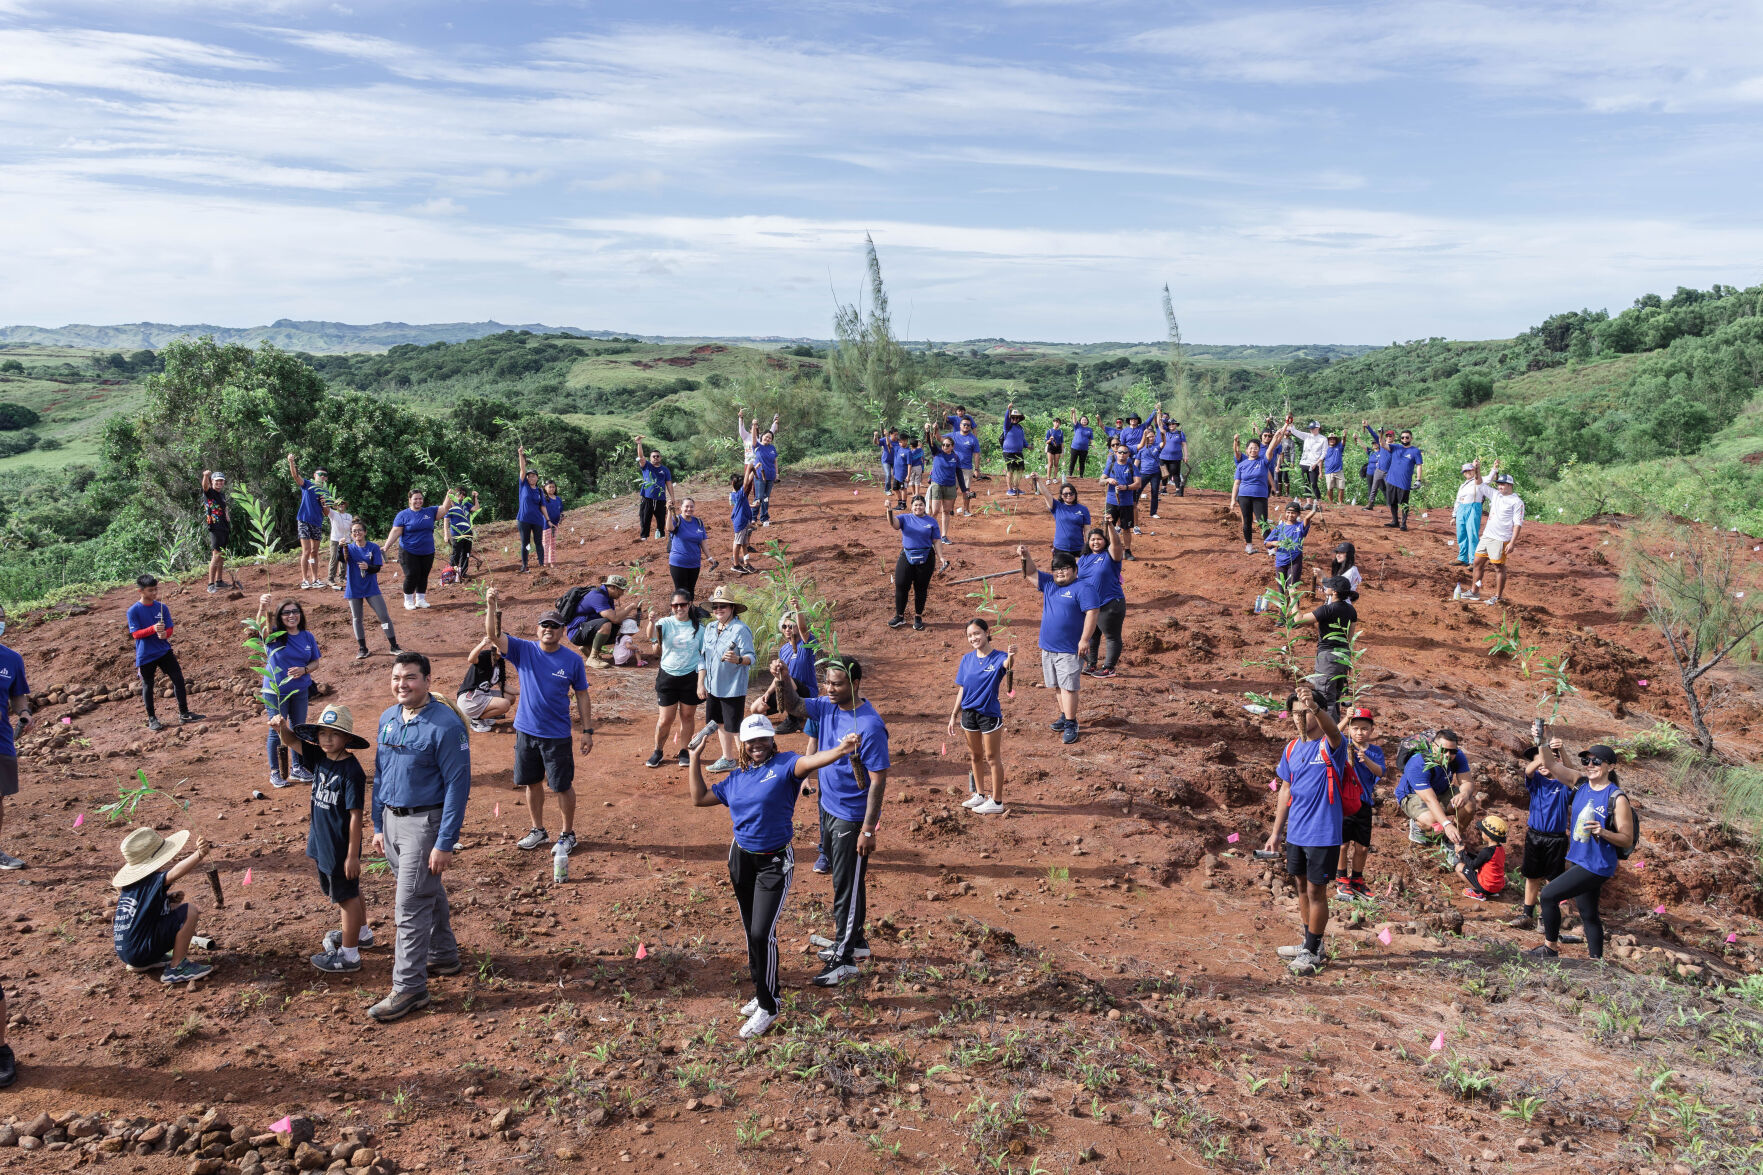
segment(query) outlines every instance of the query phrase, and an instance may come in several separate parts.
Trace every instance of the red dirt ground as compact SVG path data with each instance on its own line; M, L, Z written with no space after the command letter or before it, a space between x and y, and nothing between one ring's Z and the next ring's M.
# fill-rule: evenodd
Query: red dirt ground
M1512 906L1472 904L1381 808L1370 872L1376 899L1338 908L1329 935L1338 957L1319 978L1294 980L1271 952L1294 935L1293 897L1248 851L1265 837L1271 765L1290 728L1245 713L1242 690L1276 691L1271 672L1241 665L1268 645L1272 622L1246 608L1271 573L1245 554L1219 494L1167 499L1124 573L1131 606L1121 676L1083 684L1084 739L1068 749L1046 727L1052 704L1035 686L1035 592L1014 577L993 582L1015 607L1022 671L1006 708L1010 813L990 820L962 812L966 764L943 729L971 603L938 578L923 633L887 630L894 551L874 487L816 473L777 486L772 529L835 604L842 645L866 660L865 693L889 721L894 763L870 895L874 956L859 983L828 993L808 986L807 933L827 929L829 885L803 869L783 921L788 1013L761 1043L737 1048L735 1008L751 994L724 865L727 813L690 807L681 769L642 770L654 719L650 670L592 672L599 743L578 774L580 847L567 885L550 884L548 856L514 850L526 823L506 734L474 735L474 792L450 890L468 970L434 982L431 1010L383 1028L362 1013L388 987L388 950L371 950L359 975L324 978L305 963L333 922L303 855L307 799L298 787L251 799L266 777L254 684L238 641L259 590L287 591L289 566L244 569L242 598L171 591L178 650L206 723L153 736L143 729L118 590L66 615L14 617L7 638L25 656L49 735L27 738L1 844L31 866L1 877L0 952L22 1077L0 1096L0 1118L77 1110L170 1116L224 1100L234 1123L268 1124L289 1111L378 1129L381 1150L408 1168L441 1170L984 1169L1564 1170L1668 1169L1693 1138L1665 1120L1661 1099L1693 1088L1708 1106L1752 1106L1763 1063L1763 1019L1715 987L1757 969L1760 900L1755 857L1659 765L1623 769L1645 820L1645 844L1604 895L1613 965L1595 968L1570 946L1559 968L1513 962L1536 938L1503 927ZM1541 688L1485 653L1490 609L1453 601L1449 521L1416 518L1406 535L1381 529L1382 516L1336 508L1309 540L1313 564L1342 535L1360 545L1370 692L1386 742L1429 726L1456 727L1496 808L1521 825L1523 787L1511 765ZM1655 634L1617 603L1618 526L1534 526L1510 590L1529 642L1574 653L1563 734L1574 747L1682 717ZM122 972L111 953L105 903L123 831L94 813L139 768L189 808L150 798L137 815L213 840L228 902L219 912L199 875L183 883L216 941L214 977L183 991ZM570 511L558 570L515 575L501 527L479 540L518 632L569 585L641 560L665 584L665 547L636 541L632 500ZM389 701L387 657L352 663L347 611L337 592L303 594L324 652L314 677L366 725ZM1037 500L988 497L988 513L956 524L952 577L1011 567L1018 540L1044 558L1051 528ZM429 652L449 692L481 628L471 593L442 588L429 612L394 614L404 645ZM1720 732L1728 751L1756 750L1756 677L1730 672ZM69 1170L81 1153L0 1150L0 1168ZM1696 1135L1726 1146L1757 1139L1732 1109ZM366 879L370 922L389 932L390 883ZM1441 1088L1441 1077L1467 1070L1497 1082L1491 1097ZM187 1158L112 1158L147 1172L184 1171ZM813 799L798 808L798 852L811 859Z

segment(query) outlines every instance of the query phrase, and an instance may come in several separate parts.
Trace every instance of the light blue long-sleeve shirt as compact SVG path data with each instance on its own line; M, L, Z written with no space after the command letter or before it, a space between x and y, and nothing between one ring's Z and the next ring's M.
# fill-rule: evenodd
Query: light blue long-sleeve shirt
M712 620L702 626L700 634L701 664L707 695L723 698L746 697L752 660L755 652L754 640L749 626L737 619L732 619L726 627ZM731 664L720 660L731 649L749 659L748 664Z
M406 720L402 705L395 704L384 711L378 722L371 810L374 831L383 832L383 807L406 808L442 804L442 819L435 847L448 852L456 850L470 788L470 758L469 737L465 725L447 704L432 696L416 717Z

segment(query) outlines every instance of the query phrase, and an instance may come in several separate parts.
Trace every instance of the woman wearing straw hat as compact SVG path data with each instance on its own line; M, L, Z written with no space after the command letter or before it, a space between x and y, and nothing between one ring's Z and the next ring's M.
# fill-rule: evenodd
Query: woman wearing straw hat
M152 828L138 827L125 837L119 848L125 864L113 877L111 885L119 891L112 935L117 955L129 970L138 973L164 967L163 982L176 985L209 975L213 967L188 961L186 955L198 923L199 910L185 901L171 907L168 892L170 885L189 873L204 860L210 847L205 838L197 838L194 853L173 865L173 860L192 835L185 829L165 838Z
M737 618L748 606L734 598L726 584L716 588L707 604L714 619L701 628L698 691L706 700L706 721L720 725L717 733L722 754L709 769L716 772L729 771L736 765L737 731L745 715L750 671L755 655L754 637L748 626Z

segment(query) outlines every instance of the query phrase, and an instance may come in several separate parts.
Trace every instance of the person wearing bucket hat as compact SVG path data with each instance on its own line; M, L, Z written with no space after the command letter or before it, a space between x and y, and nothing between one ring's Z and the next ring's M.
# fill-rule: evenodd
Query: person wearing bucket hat
M715 724L722 754L709 768L713 772L730 771L736 764L737 741L735 733L745 715L750 671L755 655L754 637L748 626L738 618L748 606L736 598L727 585L719 585L707 603L713 619L701 627L698 694L706 700L706 724Z
M831 747L810 755L778 751L773 723L762 715L751 715L738 722L739 761L726 777L708 786L701 760L702 740L694 740L689 748L688 790L695 807L727 806L734 829L728 856L728 868L743 923L750 972L757 994L740 1012L747 1018L739 1030L741 1039L752 1039L770 1030L780 1011L776 928L793 881L793 814L803 781L811 772L830 765L858 749L859 737L852 731Z
M1000 439L1000 448L1006 468L1006 496L1020 496L1023 492L1020 485L1026 465L1024 453L1026 446L1025 430L1023 424L1025 418L1012 401L1007 407Z
M201 482L203 501L204 523L207 529L211 552L208 569L207 592L212 595L222 590L225 584L224 565L226 548L230 540L230 509L227 497L228 480L224 472L203 470Z
M111 886L119 891L113 923L113 944L119 958L130 971L140 973L164 967L163 983L178 985L210 974L212 967L187 960L186 955L198 923L199 910L187 902L170 905L169 886L196 868L206 857L210 847L205 838L197 838L193 853L173 865L173 861L192 835L185 829L165 838L152 828L140 827L125 836L119 848L125 864L112 878Z
M321 893L340 909L341 924L335 948L326 937L325 950L310 960L319 971L338 973L359 971L365 908L360 889L363 813L367 788L365 773L352 751L368 748L368 740L355 733L349 708L331 705L321 711L316 722L294 725L283 715L272 721L282 741L312 780L309 834L306 853L317 869ZM372 945L368 931L365 945Z
M1325 501L1334 504L1346 505L1345 474L1344 468L1345 456L1344 437L1337 431L1327 436L1327 444L1322 463L1322 472L1325 488Z
M1495 494L1488 484L1490 478L1481 475L1479 458L1462 465L1461 472L1463 479L1456 491L1454 509L1454 519L1458 552L1457 566L1469 566L1479 540L1485 503L1491 500ZM1490 477L1498 473L1497 459L1490 470Z
M572 690L582 729L581 750L584 755L592 753L594 732L589 684L581 657L563 647L564 617L553 609L537 617L537 642L508 636L501 629L501 594L493 587L486 591L485 635L517 672L519 687L514 724L515 734L513 785L524 789L532 825L515 847L526 852L549 842L543 819L545 789L556 794L562 823L556 850L567 856L577 844L573 824L576 802L574 790L575 762L571 742L570 701Z

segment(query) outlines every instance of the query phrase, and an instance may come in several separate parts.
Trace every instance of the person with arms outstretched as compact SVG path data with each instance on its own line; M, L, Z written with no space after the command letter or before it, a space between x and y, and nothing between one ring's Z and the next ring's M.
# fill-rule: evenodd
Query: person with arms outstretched
M323 488L301 473L294 453L290 451L286 457L288 469L300 497L297 513L297 532L301 547L299 566L302 589L329 587L319 572L321 546L325 537L324 523L327 510ZM322 478L325 472L320 470L316 473Z

